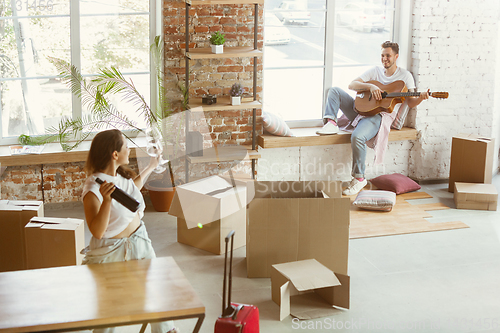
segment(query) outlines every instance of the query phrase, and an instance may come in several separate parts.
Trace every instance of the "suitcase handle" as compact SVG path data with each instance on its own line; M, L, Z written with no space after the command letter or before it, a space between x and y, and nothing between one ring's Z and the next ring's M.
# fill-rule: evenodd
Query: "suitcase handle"
M234 310L234 312L232 316L232 320L236 320L237 318L237 316L240 310L241 310L245 307L243 306L245 305L241 304Z
M225 249L224 272L223 286L222 307L222 317L230 317L234 311L234 309L231 305L231 300L232 278L232 261L233 257L234 235L235 231L231 230L225 238ZM227 283L227 265L228 243L231 238L231 250L229 268L229 280ZM228 286L228 290L227 303L226 302L226 286Z
M243 310L243 309L245 305L243 304L241 304L236 307L233 305L231 305L225 309L224 313L219 317L222 318L230 318L235 321L236 321L238 315L241 310Z

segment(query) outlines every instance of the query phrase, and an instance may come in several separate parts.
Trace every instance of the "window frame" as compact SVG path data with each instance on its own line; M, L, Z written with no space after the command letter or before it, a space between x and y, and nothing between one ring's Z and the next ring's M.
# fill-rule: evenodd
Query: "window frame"
M79 0L68 0L70 4L70 11L69 15L70 21L70 54L71 64L81 69L81 59L80 18L83 16L95 16L93 15L80 15ZM162 14L162 0L149 0L149 45L153 44L154 40L157 35L164 35L161 28ZM156 98L151 98L151 96L157 96L158 88L156 75L150 75L155 72L153 59L150 52L149 61L149 71L144 72L122 73L126 75L130 74L137 75L149 74L150 78L150 103L151 108L156 108ZM71 101L72 109L72 117L77 118L82 116L82 106L79 98L72 93ZM18 143L18 136L12 137L3 137L2 117L0 113L0 146L10 145ZM49 78L55 78L58 76L37 76L32 79ZM44 15L40 17L65 17L68 15ZM145 15L147 12L140 12L136 15ZM7 79L10 80L23 80L19 78ZM90 140L94 137L92 135L86 140ZM38 16L29 16L29 18L34 18Z
M412 11L414 0L395 0L394 3L392 35L394 41L398 43L400 47L400 53L404 52L405 56L398 58L398 66L407 69L411 63L411 49ZM329 88L333 86L333 74L335 67L333 64L334 50L335 16L335 1L330 1L326 0L326 5L324 54L323 77L322 115L324 112L326 96ZM286 121L286 124L291 128L318 127L323 125L323 119L308 119L304 120ZM303 67L293 67L298 69ZM406 25L404 22L408 22Z

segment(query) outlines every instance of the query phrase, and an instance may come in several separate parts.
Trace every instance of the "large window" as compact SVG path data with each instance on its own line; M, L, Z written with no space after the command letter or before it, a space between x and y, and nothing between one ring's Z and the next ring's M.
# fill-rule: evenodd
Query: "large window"
M0 0L0 143L12 143L21 134L42 134L49 128L58 124L62 117L78 117L85 114L78 100L73 97L68 87L60 82L56 68L48 61L49 57L60 58L78 67L84 76L90 77L96 74L100 68L113 66L119 68L127 77L132 78L135 84L148 100L149 99L150 75L149 45L152 36L150 26L154 27L156 1L129 0ZM127 107L116 101L120 110L127 113Z
M347 85L371 66L380 65L380 46L383 42L394 38L394 0L371 0L359 1L337 0L265 0L264 37L264 110L279 114L293 126L302 126L317 125L322 117L325 95L329 87L338 86L347 89Z

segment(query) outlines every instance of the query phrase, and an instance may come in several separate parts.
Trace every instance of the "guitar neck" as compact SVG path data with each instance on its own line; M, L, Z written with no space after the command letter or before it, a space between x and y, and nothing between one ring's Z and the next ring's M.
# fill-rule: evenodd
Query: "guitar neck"
M384 97L388 98L405 97L416 97L420 96L421 93L419 92L398 92L396 93L389 93Z

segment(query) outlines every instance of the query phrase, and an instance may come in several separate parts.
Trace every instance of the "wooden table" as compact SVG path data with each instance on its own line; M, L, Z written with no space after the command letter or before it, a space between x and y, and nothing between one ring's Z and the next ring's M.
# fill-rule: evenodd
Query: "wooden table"
M192 287L172 257L165 257L149 260L136 260L124 262L51 268L0 273L0 332L34 332L49 331L53 332L81 330L114 326L142 324L144 330L147 323L190 318L199 318L193 331L198 333L205 316L205 308Z

